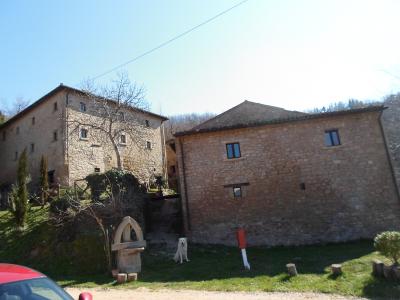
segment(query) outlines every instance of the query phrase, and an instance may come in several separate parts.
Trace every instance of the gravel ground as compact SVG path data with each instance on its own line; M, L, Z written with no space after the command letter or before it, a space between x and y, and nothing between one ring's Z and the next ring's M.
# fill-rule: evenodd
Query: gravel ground
M193 300L204 300L208 299L223 300L258 300L262 299L271 300L280 300L284 299L291 300L326 300L330 299L337 300L360 300L366 298L359 298L325 294L311 293L256 293L234 292L217 292L203 291L181 290L159 290L153 291L145 288L131 289L89 289L67 288L66 291L72 295L77 300L80 292L85 291L90 292L93 296L94 300L107 300L111 299L116 300L146 299L163 300L174 300L178 299Z

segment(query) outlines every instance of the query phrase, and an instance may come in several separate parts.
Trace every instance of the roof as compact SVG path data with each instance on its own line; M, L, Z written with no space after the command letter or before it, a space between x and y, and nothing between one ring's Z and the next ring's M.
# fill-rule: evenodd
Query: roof
M82 95L87 95L85 94L87 93L82 90L71 87L61 84L55 88L45 95L33 103L17 114L12 117L2 124L0 125L0 129L7 126L12 123L16 120L19 119L31 111L45 101L59 92L64 90L81 94ZM165 117L145 110L137 108L134 108L136 111L156 117L164 121L168 120L169 119ZM112 101L114 100L108 99L104 99L107 100Z
M31 279L46 277L46 276L37 271L34 270L23 266L11 264L0 263L0 284L8 283L13 282L24 280Z
M308 114L295 111L289 111L281 108L245 101L237 106L187 131L178 132L174 135L177 137L200 133L213 132L226 130L262 126L272 124L277 124L323 118L354 114L377 111L381 111L385 109L384 105L375 106L331 112Z
M280 119L291 117L302 116L306 114L304 113L295 111L291 111L278 107L257 103L246 100L240 104L218 115L203 123L196 126L192 130L205 130L213 128L222 128L232 126L250 124L260 122L270 121Z

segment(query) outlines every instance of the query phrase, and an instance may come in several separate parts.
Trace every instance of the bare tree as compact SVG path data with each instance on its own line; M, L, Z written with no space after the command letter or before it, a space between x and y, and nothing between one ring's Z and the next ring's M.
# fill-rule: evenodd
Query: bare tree
M102 235L102 243L106 261L107 268L110 272L112 268L112 256L111 251L110 236L112 233L112 226L108 225L109 222L104 214L106 212L113 217L121 215L116 213L115 204L115 200L112 198L106 202L94 201L96 202L81 202L76 194L70 193L66 193L63 197L63 201L67 202L68 208L66 209L57 207L57 200L52 203L50 219L56 227L63 227L68 223L77 221L79 216L89 217L95 222L96 226Z
M146 130L145 131L146 124L137 118L137 111L148 110L149 105L144 96L145 92L143 87L131 82L126 74L121 73L112 81L110 85L96 86L89 81L84 84L83 90L86 97L90 100L91 106L91 111L86 115L84 119L75 119L67 121L73 126L72 132L78 130L82 126L92 129L92 134L98 140L111 144L116 156L117 164L117 169L123 169L123 163L121 157L121 150L119 146L120 142L125 142L124 140L128 135L132 141L138 141L143 140Z
M12 103L11 108L7 109L7 114L10 118L11 117L19 113L27 107L29 106L30 102L30 101L25 99L22 97L17 97L15 101Z
M166 140L173 138L173 134L179 131L189 130L194 127L214 117L216 115L213 113L201 113L203 114L195 113L185 114L170 116L168 121L165 122L166 134Z
M314 108L305 112L310 113L319 113L330 112L347 110L352 109L362 108L375 105L380 105L383 103L382 102L374 100L361 101L361 100L354 99L350 99L346 102L342 102L342 101L331 103L328 106L319 108Z
M112 268L112 262L111 241L115 226L119 223L124 216L129 215L135 218L139 223L144 224L144 200L146 197L145 189L130 172L112 170L102 174L92 174L85 178L87 184L90 180L89 177L97 177L105 180L105 184L102 188L103 199L93 199L90 201L81 201L78 195L79 186L75 186L74 190L68 190L60 197L53 199L50 205L50 219L54 225L61 228L67 224L73 224L76 222L80 222L87 217L94 221L95 225L102 235L102 243L108 270L111 272Z

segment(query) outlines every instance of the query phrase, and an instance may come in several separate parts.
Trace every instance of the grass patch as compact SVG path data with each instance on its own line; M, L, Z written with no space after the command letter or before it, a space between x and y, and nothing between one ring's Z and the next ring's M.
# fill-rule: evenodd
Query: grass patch
M372 241L362 241L350 243L319 246L265 248L261 247L248 248L248 256L252 267L251 271L243 271L239 249L233 247L189 245L189 263L175 264L171 257L156 249L147 248L143 255L143 269L138 281L117 286L110 276L99 271L83 276L85 269L101 260L99 244L90 246L96 242L88 238L64 243L54 242L55 230L46 222L48 209L34 209L28 214L29 229L18 237L13 231L9 213L0 212L0 260L23 264L33 267L51 276L64 286L129 288L146 287L152 289L164 288L227 291L270 291L293 292L317 292L380 298L398 299L400 294L400 284L374 278L371 274L371 262L374 258L385 260L374 251ZM287 277L285 267L286 263L295 261L299 273L298 277ZM337 277L331 277L329 268L332 263L342 263L344 274ZM92 257L86 265L84 259L79 261L74 253L76 247L84 248L83 252ZM32 249L36 249L39 244L44 254L32 258ZM50 251L65 246L65 251L58 252Z

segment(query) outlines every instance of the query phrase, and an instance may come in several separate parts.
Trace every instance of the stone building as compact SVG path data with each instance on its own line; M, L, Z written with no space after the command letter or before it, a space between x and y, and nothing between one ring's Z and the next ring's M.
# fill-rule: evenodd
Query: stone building
M385 133L388 146L388 150L391 157L392 164L393 170L396 176L398 189L400 189L400 94L395 95L391 95L385 100L384 105L388 108L384 110L382 117L382 122Z
M117 166L116 152L111 143L90 126L99 117L95 112L93 102L83 91L62 85L60 85L18 114L0 126L0 185L7 185L15 182L18 159L23 150L27 148L29 167L29 171L33 184L38 182L40 161L42 154L48 158L49 181L63 185L72 185L77 180L82 179L92 172L103 172ZM166 171L164 131L163 124L166 118L144 110L129 108L125 108L120 112L121 118L126 118L135 125L135 135L124 131L119 132L117 147L120 154L124 169L131 170L141 182L146 183L154 174L161 174L165 176ZM120 128L127 121L121 119L116 128Z
M247 238L250 245L293 245L343 241L372 237L383 230L400 230L400 201L382 129L381 116L384 109L380 106L317 114L306 114L246 101L241 104L190 130L176 134L177 159L185 229L192 242L236 245L235 228L242 227L247 231Z

